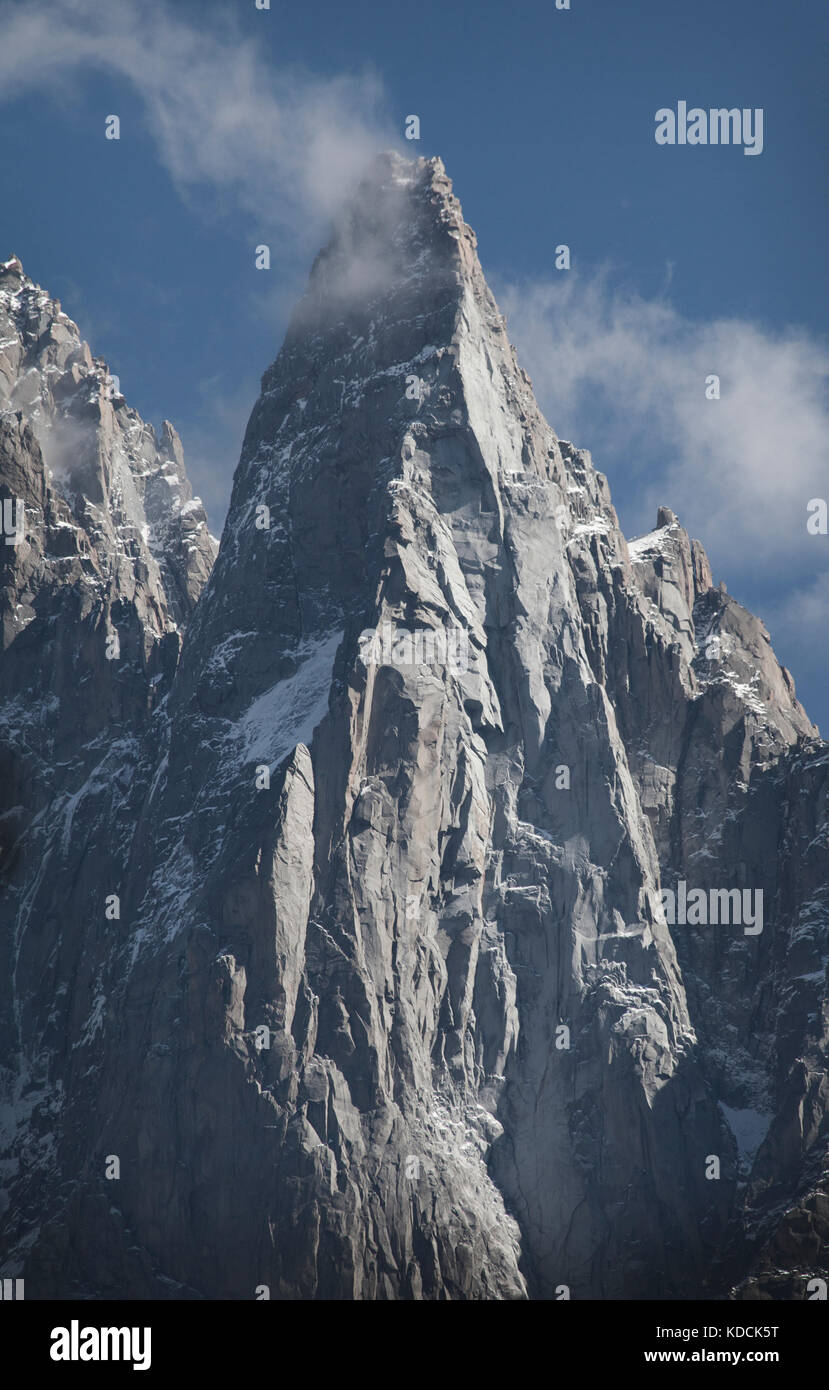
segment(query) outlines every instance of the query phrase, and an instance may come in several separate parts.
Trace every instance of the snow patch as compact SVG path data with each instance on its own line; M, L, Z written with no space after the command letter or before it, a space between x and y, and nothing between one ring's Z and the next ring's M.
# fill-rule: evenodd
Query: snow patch
M719 1101L719 1107L737 1143L741 1170L749 1171L753 1163L755 1156L767 1134L772 1118L771 1114L752 1109L739 1109L728 1106Z
M345 633L340 630L328 634L318 641L304 644L296 653L301 663L295 674L279 682L256 699L238 722L236 732L244 740L244 757L257 763L277 764L300 743L310 744L314 730L326 714L335 656Z

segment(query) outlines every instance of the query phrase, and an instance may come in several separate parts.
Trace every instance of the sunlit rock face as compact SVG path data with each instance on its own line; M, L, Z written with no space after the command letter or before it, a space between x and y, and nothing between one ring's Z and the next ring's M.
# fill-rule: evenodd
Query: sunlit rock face
M805 1297L825 1232L825 1011L829 759L760 623L714 585L705 552L665 507L652 534L628 545L591 456L557 437L541 415L477 260L476 243L440 161L380 158L317 260L248 425L218 557L190 495L173 426L157 437L131 412L52 302L6 262L0 305L13 324L0 354L2 495L25 499L25 540L3 553L1 1030L5 1195L0 1272L25 1275L29 1297L435 1299ZM678 886L727 904L718 922L664 910ZM744 891L764 904L761 932L734 917Z

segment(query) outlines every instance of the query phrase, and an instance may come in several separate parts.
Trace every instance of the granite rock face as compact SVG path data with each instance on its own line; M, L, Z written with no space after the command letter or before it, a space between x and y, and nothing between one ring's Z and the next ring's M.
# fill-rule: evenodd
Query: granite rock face
M0 484L25 502L26 540L3 555L0 1053L4 1181L0 1271L27 1277L27 1297L255 1298L430 1299L803 1297L826 1263L826 969L829 928L829 759L760 623L714 585L704 551L663 508L651 536L625 542L602 474L544 421L513 351L441 161L385 157L369 173L318 259L248 425L218 558L188 488L173 427L158 440L122 402L57 309L8 261L0 285L12 329L0 359L9 384L0 419ZM696 889L747 905L744 919L672 921L665 905ZM104 638L118 632L121 663L105 659ZM63 440L79 423L84 447Z

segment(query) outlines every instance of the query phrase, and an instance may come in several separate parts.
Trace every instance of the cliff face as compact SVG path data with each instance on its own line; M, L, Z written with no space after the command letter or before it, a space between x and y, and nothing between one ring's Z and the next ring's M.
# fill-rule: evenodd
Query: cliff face
M3 981L0 985L7 1203L0 1236L0 1272L26 1273L27 1296L254 1297L264 1284L273 1298L447 1298L763 1296L804 1297L828 1223L824 1163L829 760L759 622L713 585L705 552L664 509L653 534L627 546L601 473L546 425L512 349L441 162L381 159L318 259L248 426L219 555L194 609L213 557L202 514L189 499L173 427L159 440L116 398L57 310L7 262L1 284L13 328L0 458L2 492L26 500L26 541L3 556ZM746 917L714 924L664 909L697 889L737 896ZM40 452L81 419L85 448L65 447L50 477ZM121 642L121 666L98 653L114 627Z

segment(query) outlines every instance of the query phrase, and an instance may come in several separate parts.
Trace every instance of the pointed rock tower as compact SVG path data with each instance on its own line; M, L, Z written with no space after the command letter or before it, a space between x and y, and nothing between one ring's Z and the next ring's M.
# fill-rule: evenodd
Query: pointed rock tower
M826 755L759 623L713 585L706 556L665 508L653 534L627 546L601 473L544 421L511 346L441 160L379 159L320 254L248 425L218 558L190 621L170 691L139 738L128 797L115 777L91 779L54 810L45 887L22 845L11 879L24 920L6 1012L18 1081L47 1034L56 995L69 1041L46 1049L42 1098L19 1111L11 1149L30 1152L51 1115L50 1169L13 1184L6 1247L43 1294L251 1298L264 1284L273 1298L436 1299L717 1296L732 1287L797 1296L816 1259L802 1224L827 1222L818 1169L825 1102L814 974L827 933ZM667 920L663 904L681 879L704 891L764 892L765 930ZM767 1123L753 1170L734 1136L733 1113L749 1110ZM75 874L80 845L105 825L107 852L94 878ZM79 999L71 962L83 948L95 988ZM102 931L104 879L120 897L120 921ZM808 886L793 865L811 835ZM120 1155L120 1182L106 1182L103 1156ZM26 943L36 919L46 934L36 952ZM773 1242L786 1249L786 1289Z

